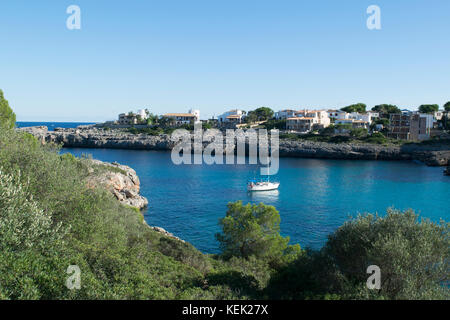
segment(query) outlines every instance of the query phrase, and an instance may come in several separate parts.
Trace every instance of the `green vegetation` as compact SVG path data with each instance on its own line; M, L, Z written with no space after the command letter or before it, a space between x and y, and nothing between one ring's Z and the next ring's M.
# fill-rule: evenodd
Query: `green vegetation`
M269 120L263 124L263 127L268 130L276 129L281 130L285 130L286 128L286 119L282 119L278 120L274 119L271 119Z
M377 105L372 108L372 111L378 112L381 114L390 114L401 113L401 111L396 105L386 104L380 104L382 105Z
M339 125L332 128L334 133L334 128L339 129L344 129L349 131L348 135L337 135L330 133L331 129L326 128L322 130L321 134L296 134L292 133L286 134L280 134L280 139L297 140L303 140L316 142L339 143L362 143L381 144L385 145L390 144L400 144L409 143L406 141L386 138L382 133L378 132L368 135L367 129L362 128L358 128L352 129L351 126L345 125Z
M354 112L365 113L366 111L366 104L362 103L358 103L356 104L350 105L346 107L342 108L341 109L341 110L349 113Z
M368 136L368 129L364 128L353 128L355 129L351 129L349 133L350 136L355 138L360 139L364 138Z
M266 290L269 297L281 299L303 299L307 298L322 299L450 299L450 290L446 283L450 277L449 261L450 253L449 224L442 221L439 225L426 220L419 221L418 217L411 209L403 212L389 208L385 217L369 214L361 215L347 222L330 236L325 246L319 251L309 251L288 265L271 278ZM366 272L369 265L377 265L381 271L381 289L369 290L365 284L369 276Z
M16 117L14 113L10 107L8 102L4 97L3 91L1 89L0 91L0 125L5 127L7 128L11 128L15 127Z
M449 112L450 110L450 101L446 103L445 102L444 106L443 106L445 111Z
M448 297L448 288L443 287L443 281L448 280L449 274L450 241L448 237L450 224L441 221L440 225L424 220L420 221L417 215L411 209L403 212L389 208L385 217L368 214L346 223L331 235L323 251L336 266L336 274L339 280L336 286L343 288L346 296L358 298L413 299L427 299ZM376 265L380 267L383 276L381 290L374 292L369 290L363 285L359 285L367 279L367 275L354 270L365 270L368 265Z
M251 123L259 121L263 121L267 120L272 119L274 115L274 111L271 109L267 107L260 107L255 110L251 111L249 111L246 118L245 119L246 123Z
M289 241L289 237L284 238L279 234L280 228L280 216L278 211L272 206L267 206L263 204L256 205L248 204L244 206L241 201L228 204L228 210L225 218L221 219L219 223L222 227L223 231L215 235L222 250L222 256L227 259L233 257L247 258L253 256L259 259L266 259L273 264L281 260L286 254L290 255L300 253L300 245L288 246Z
M435 104L427 104L419 106L419 112L424 113L431 113L431 114L438 111L439 109L439 105Z

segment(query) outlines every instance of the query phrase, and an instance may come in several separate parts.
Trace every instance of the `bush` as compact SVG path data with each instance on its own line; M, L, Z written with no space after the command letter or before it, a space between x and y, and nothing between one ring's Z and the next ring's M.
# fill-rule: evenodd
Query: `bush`
M336 280L344 295L350 298L417 299L450 299L448 287L444 287L450 276L450 251L449 224L442 221L440 225L426 220L419 221L418 216L411 209L403 212L389 208L385 217L368 214L359 217L346 223L330 236L328 241L323 250L336 267ZM366 286L367 275L366 270L369 265L377 265L381 270L382 285L380 290L369 290Z
M388 140L382 133L376 132L378 133L373 133L372 135L367 137L365 140L365 141L369 143L380 144L385 144L389 141Z
M364 128L357 128L350 130L349 135L350 133L350 136L358 139L366 137L368 133L368 130Z

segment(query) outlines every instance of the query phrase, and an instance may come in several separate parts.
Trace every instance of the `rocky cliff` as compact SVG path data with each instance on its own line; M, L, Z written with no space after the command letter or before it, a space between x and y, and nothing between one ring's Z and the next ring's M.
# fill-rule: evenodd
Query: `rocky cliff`
M281 140L279 149L281 157L292 157L336 159L392 160L418 160L433 166L443 166L450 162L450 143L430 144L424 144L382 145L359 143L334 143L316 142L305 140ZM62 144L66 147L95 148L135 149L154 150L171 150L175 144L168 135L153 136L145 134L135 134L127 133L116 130L106 130L89 127L76 129L60 129L53 132L48 131L46 127L33 127L20 129L32 134L44 143L52 142Z
M94 166L103 166L110 167L105 170L102 170L99 174L98 172L94 173L88 177L88 186L93 187L102 186L112 193L120 203L139 209L145 209L148 205L148 200L144 197L140 195L140 181L134 169L130 167L113 162L114 163L108 163L97 160L91 160ZM142 221L150 228L155 231L162 234L167 237L183 242L186 242L160 227L147 225L146 220Z
M106 169L91 175L87 178L89 187L93 187L102 186L108 190L123 204L140 209L144 209L148 204L148 200L144 197L140 195L140 181L135 171L130 167L116 163L108 163L97 160L91 160L95 166L103 166L107 167Z

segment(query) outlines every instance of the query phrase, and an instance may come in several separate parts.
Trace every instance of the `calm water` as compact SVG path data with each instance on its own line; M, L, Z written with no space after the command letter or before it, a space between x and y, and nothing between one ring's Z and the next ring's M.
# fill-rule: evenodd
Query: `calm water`
M93 124L95 123L86 123L66 122L16 122L16 127L20 128L24 127L41 126L47 126L49 131L54 131L55 128L75 128L81 125L86 125Z
M450 220L449 204L450 194L450 177L443 176L443 168L428 167L419 163L411 162L352 161L280 158L280 171L274 179L281 182L279 191L252 193L246 192L246 181L258 175L257 167L252 165L213 165L186 165L176 166L171 163L170 152L92 149L63 149L76 155L92 154L94 158L110 162L114 161L131 166L137 171L142 184L141 193L149 199L150 204L144 218L151 225L160 226L191 243L204 252L209 253L217 252L218 246L213 236L219 230L217 220L225 215L227 202L238 200L274 205L280 212L282 234L290 236L292 242L319 249L324 243L328 234L332 232L351 215L355 216L358 212L378 212L383 214L388 207L393 206L400 209L413 208L424 217L428 217L435 221L441 219Z

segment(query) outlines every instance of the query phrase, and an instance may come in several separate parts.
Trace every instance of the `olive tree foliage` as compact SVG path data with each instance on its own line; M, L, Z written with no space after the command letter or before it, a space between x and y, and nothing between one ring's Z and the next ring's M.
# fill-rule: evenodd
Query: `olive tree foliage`
M225 217L220 219L219 223L222 228L222 233L217 233L216 237L220 244L222 250L222 254L225 258L236 257L248 258L252 256L273 261L285 255L294 255L300 252L300 245L289 246L289 237L282 237L280 234L280 216L278 211L272 206L265 205L261 203L259 205L253 204L242 205L242 201L232 203L228 204L228 210Z
M1 89L0 91L0 126L2 126L7 128L11 128L15 127L16 117L14 113L10 107L8 102L4 97L3 91Z
M62 229L61 223L54 223L50 212L46 212L39 208L37 204L27 190L27 186L20 185L19 172L15 177L4 173L0 170L0 246L1 250L10 250L15 251L25 249L35 248L44 249L62 240L67 231Z
M450 298L448 287L443 284L449 281L450 273L450 245L449 230L450 224L443 221L437 224L427 220L420 220L413 210L407 210L403 212L393 209L388 209L385 217L370 214L362 215L346 223L330 236L323 251L335 267L338 291L344 296L351 298L406 299L437 299ZM366 272L369 265L377 265L381 270L381 290L369 290L365 284L369 275Z

